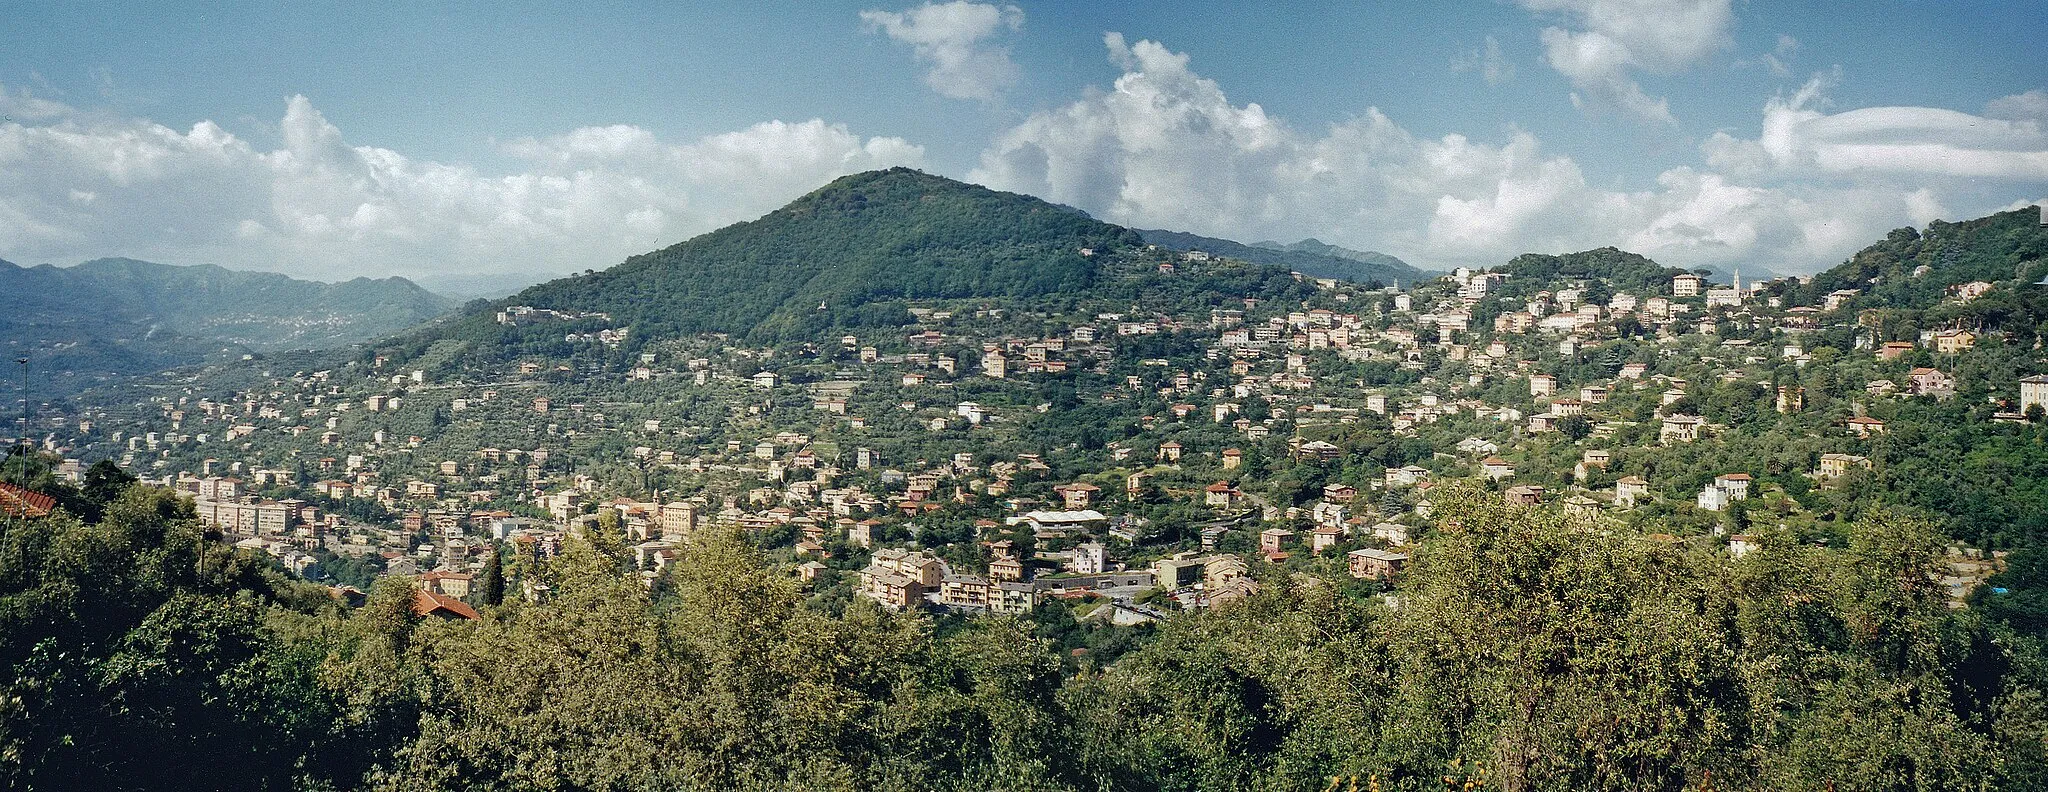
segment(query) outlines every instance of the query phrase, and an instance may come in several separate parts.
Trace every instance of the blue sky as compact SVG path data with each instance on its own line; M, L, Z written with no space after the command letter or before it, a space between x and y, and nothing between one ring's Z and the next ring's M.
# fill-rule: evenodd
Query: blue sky
M1493 265L1516 253L1620 245L1674 264L1816 271L1896 226L1970 217L2048 197L2048 19L2037 3L1744 4L1725 0L1520 0L1457 4L1329 3L1250 13L1242 3L650 4L204 4L0 3L0 259L64 263L105 255L276 270L312 277L400 274L448 284L479 276L526 280L594 266L762 213L845 172L901 164L1073 204L1110 221L1259 240L1307 237L1393 253L1426 266Z

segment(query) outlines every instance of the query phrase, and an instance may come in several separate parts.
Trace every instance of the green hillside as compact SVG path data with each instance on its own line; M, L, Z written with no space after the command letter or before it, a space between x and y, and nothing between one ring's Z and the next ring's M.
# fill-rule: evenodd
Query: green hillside
M1857 290L1864 295L1848 303L1849 310L1884 309L1935 312L1934 321L1953 320L1993 327L2014 320L2036 323L2048 319L2048 288L2036 285L2048 272L2041 259L2048 250L2048 227L2039 223L2040 210L2030 207L1955 223L1935 221L1921 231L1910 228L1895 229L1883 240L1863 249L1844 263L1816 275L1811 282L1786 292L1798 304L1814 304L1835 290ZM1955 285L1981 281L1994 285L1993 291L1966 304L1943 305Z
M605 311L636 331L664 335L716 331L773 339L807 338L814 329L859 323L860 306L888 299L1040 295L1090 287L1098 271L1082 249L1107 250L1139 241L1129 231L1027 196L998 192L901 168L846 176L757 220L738 224L627 261L604 271L537 285L501 302L567 311Z

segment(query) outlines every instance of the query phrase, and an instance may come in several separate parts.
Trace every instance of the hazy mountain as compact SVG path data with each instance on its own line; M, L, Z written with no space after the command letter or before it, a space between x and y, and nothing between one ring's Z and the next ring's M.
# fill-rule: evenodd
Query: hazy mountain
M295 348L323 348L383 337L449 311L455 303L401 278L355 280L331 284L294 279L280 274L229 270L216 266L176 266L110 257L67 267L23 267L0 260L0 289L9 295L9 311L0 312L0 339L10 356L31 358L30 389L42 395L62 394L81 387L202 361L206 357Z
M1138 230L1146 242L1175 250L1195 250L1261 264L1283 267L1315 277L1344 279L1356 282L1411 283L1439 274L1416 268L1393 256L1374 252L1362 252L1329 245L1311 239L1288 245L1271 242L1248 245L1230 240L1168 230Z

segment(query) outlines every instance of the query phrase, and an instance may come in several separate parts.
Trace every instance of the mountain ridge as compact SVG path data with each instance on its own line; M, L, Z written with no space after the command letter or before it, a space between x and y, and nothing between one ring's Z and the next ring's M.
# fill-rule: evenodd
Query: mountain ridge
M1288 245L1270 242L1249 245L1231 240L1183 232L1157 229L1136 229L1146 242L1181 251L1199 251L1265 265L1285 267L1312 277L1341 279L1358 282L1411 283L1442 274L1417 268L1393 256L1374 252L1356 251L1324 244L1312 239Z

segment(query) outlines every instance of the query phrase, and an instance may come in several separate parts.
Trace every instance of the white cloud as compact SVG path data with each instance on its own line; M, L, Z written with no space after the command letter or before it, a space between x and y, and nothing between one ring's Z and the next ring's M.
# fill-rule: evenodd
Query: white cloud
M1498 41L1493 35L1485 36L1483 48L1475 49L1461 55L1453 60L1451 68L1454 73L1461 73L1477 71L1488 86L1498 86L1513 79L1515 72L1515 64L1504 57Z
M1019 71L1006 48L991 46L987 41L1007 31L1021 30L1025 15L1017 6L957 1L942 4L926 3L903 12L867 10L859 14L870 30L879 30L893 40L911 45L917 57L931 65L926 75L926 83L940 94L951 98L990 101L1018 81Z
M30 263L65 263L105 255L126 255L175 263L208 262L332 279L357 275L546 274L606 266L636 252L759 215L839 175L888 166L922 164L923 149L897 138L864 138L821 120L765 123L688 143L665 143L644 129L622 126L577 129L559 137L510 143L505 150L528 165L524 172L489 176L468 166L417 160L387 149L351 144L305 97L292 97L280 126L281 146L266 151L208 121L182 132L141 119L89 120L70 110L50 111L51 124L0 124L0 256Z
M1251 239L1308 237L1392 253L1426 267L1494 266L1521 252L1563 252L1615 244L1681 267L1759 265L1782 272L1811 271L1832 265L1891 228L1947 213L1946 192L1916 179L1788 180L1769 145L1721 133L1702 150L1707 167L1676 167L1661 174L1652 189L1625 191L1593 186L1571 158L1547 152L1534 135L1512 131L1502 143L1481 142L1456 134L1433 139L1414 136L1376 109L1317 132L1295 128L1254 104L1234 105L1216 83L1191 71L1188 58L1150 40L1128 45L1120 35L1105 36L1111 60L1124 70L1109 91L1092 91L1072 104L1033 115L992 142L972 178L984 183L1075 205L1115 223ZM1846 123L1828 135L1852 135Z
M1584 106L1589 101L1617 108L1648 122L1673 123L1667 99L1647 95L1633 75L1638 71L1666 74L1682 71L1730 44L1730 0L1518 0L1531 11L1562 14L1569 27L1547 26L1540 34L1547 63L1572 82L1574 105Z
M2048 180L2048 112L2027 117L2031 100L2048 100L2036 92L1995 100L1989 112L2006 118L1982 117L1947 109L1916 107L1869 107L1830 114L1818 109L1826 105L1825 91L1839 78L1830 73L1816 76L1791 96L1773 97L1764 109L1761 133L1757 140L1739 140L1724 132L1715 134L1704 146L1709 164L1749 178L1873 177L2029 180Z
M1993 100L1986 105L1985 115L1994 118L2019 121L2037 121L2048 122L2048 92L2037 88L2026 92Z

